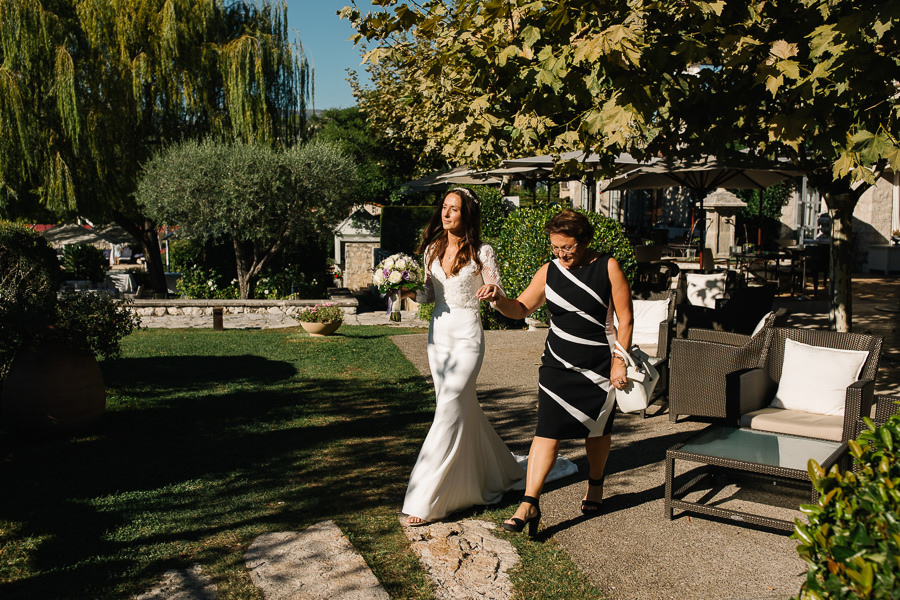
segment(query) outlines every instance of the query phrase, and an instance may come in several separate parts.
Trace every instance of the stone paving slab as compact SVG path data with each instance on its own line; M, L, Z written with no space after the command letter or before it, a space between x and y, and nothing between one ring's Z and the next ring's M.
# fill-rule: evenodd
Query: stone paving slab
M435 583L435 597L439 600L505 600L512 597L513 587L507 572L520 562L518 555L510 543L493 535L496 525L484 521L468 519L457 522L437 522L418 527L411 527L405 524L405 517L401 517L401 524L413 550Z
M299 532L277 532L264 534L256 538L245 553L245 564L255 585L261 590L266 600L387 600L389 597L363 559L337 526L332 521L323 521Z

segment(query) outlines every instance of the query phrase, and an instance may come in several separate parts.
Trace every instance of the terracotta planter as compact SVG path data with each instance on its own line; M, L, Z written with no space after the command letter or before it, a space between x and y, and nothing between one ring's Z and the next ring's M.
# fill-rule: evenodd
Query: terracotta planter
M61 433L82 430L96 424L105 411L106 393L102 374L95 358L72 350L61 344L47 342L28 348L23 348L11 364L9 374L3 385L0 406L4 422L12 428L21 432L36 433Z
M327 336L332 334L339 328L343 321L337 321L325 323L313 322L301 322L300 323L304 330L312 336Z

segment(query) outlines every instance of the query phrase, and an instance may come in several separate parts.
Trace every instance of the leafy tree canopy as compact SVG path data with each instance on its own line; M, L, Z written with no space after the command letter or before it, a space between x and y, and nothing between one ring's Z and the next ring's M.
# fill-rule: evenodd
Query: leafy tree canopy
M373 45L365 57L373 66L375 90L362 98L364 108L383 120L392 119L461 163L487 163L526 152L556 152L587 148L612 157L625 150L637 156L710 153L724 156L738 142L755 154L790 157L813 172L827 167L831 179L875 181L869 168L900 159L896 74L898 67L896 24L900 9L892 0L872 1L863 12L851 0L813 0L732 2L696 0L616 0L599 3L586 0L454 0L432 0L416 5L380 0L384 9L364 16L352 6L342 11L359 32L356 40Z
M405 182L414 179L419 155L406 144L383 134L383 132L369 124L359 107L352 108L327 110L310 118L310 135L318 139L340 144L356 163L359 174L359 185L356 191L357 203L393 204L394 200L391 194Z
M358 30L357 40L366 45L375 88L360 97L361 106L377 121L427 143L426 151L442 154L458 164L489 165L504 157L575 150L596 150L608 175L614 171L613 158L625 151L640 159L662 155L673 158L711 154L728 159L739 146L753 156L786 158L800 166L825 197L832 215L832 318L838 330L849 331L852 213L861 195L889 165L900 165L900 105L898 95L900 4L893 0L871 0L862 11L854 0L755 0L728 2L724 0L429 0L416 4L376 0L381 9L363 16L353 5L340 11Z
M268 264L292 241L328 236L336 224L346 216L354 201L352 192L358 180L352 159L333 143L314 141L282 150L258 143L237 142L230 144L208 140L203 142L189 141L174 145L147 162L135 195L142 209L156 221L180 225L185 235L201 240L230 240L233 246L241 297L250 299L262 269Z

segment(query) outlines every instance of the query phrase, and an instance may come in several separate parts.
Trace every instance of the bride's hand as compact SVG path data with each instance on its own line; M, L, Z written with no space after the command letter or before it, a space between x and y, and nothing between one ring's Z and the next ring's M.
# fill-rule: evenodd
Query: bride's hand
M500 295L498 286L494 284L484 284L476 293L478 299L490 302L494 302Z

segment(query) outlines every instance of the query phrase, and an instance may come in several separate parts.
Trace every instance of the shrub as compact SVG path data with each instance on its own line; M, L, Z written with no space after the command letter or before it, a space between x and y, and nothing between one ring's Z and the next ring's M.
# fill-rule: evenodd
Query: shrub
M481 217L481 225L482 239L488 241L495 239L499 236L507 215L502 193L498 188L487 186L478 186L473 188L480 201Z
M140 319L128 309L127 304L116 300L106 294L89 292L68 292L61 295L57 307L56 331L50 334L55 339L60 340L70 347L103 358L115 358L121 355L120 340L140 326Z
M182 270L181 275L176 283L176 292L183 297L194 299L234 299L240 297L235 282L228 283L214 270L193 265L191 268Z
M9 223L0 223L0 299L7 308L19 313L45 310L49 312L55 301L61 278L59 263L55 252L42 236L21 226Z
M4 379L8 368L29 332L43 329L53 323L56 304L56 296L61 278L59 264L55 252L42 236L21 226L0 222L0 341L0 380Z
M799 540L798 553L810 565L806 580L801 589L800 598L822 599L897 598L900 587L900 465L900 415L895 415L878 429L866 416L867 428L856 441L849 441L850 451L858 470L843 472L835 465L827 475L815 461L810 461L809 471L813 484L820 495L817 504L801 506L810 519L807 525L798 520L792 537Z
M0 225L0 333L4 342L0 347L0 380L4 379L14 358L23 345L52 339L66 343L70 347L104 358L118 356L120 339L139 326L139 320L121 303L104 294L90 293L67 293L57 298L60 276L59 265L54 251L41 236L17 226Z
M66 278L78 280L88 280L94 282L99 282L103 280L109 267L108 259L104 256L103 251L89 244L74 244L63 247L62 264Z
M539 267L552 259L548 238L543 229L548 220L557 214L563 207L556 204L540 204L513 211L506 219L496 243L500 272L507 296L515 298L528 286ZM633 276L636 265L633 249L618 222L595 213L578 210L585 214L595 228L595 235L591 246L601 252L610 254L619 262L629 279ZM532 316L544 322L549 322L546 307L541 307Z
M327 323L343 321L343 309L332 303L326 303L322 304L317 304L311 307L302 307L295 316L298 321L305 322Z
M381 235L380 244L383 249L392 253L401 252L414 255L425 228L435 209L435 206L384 206L381 212Z

